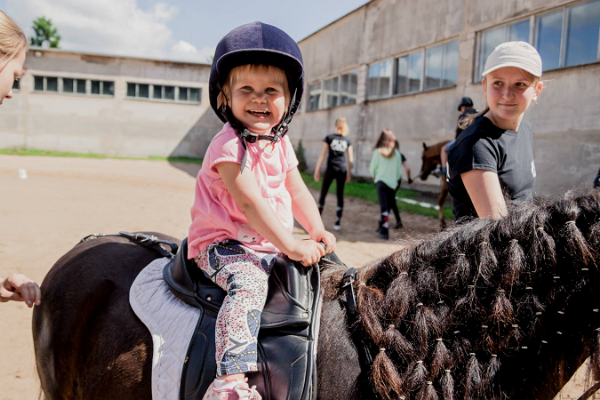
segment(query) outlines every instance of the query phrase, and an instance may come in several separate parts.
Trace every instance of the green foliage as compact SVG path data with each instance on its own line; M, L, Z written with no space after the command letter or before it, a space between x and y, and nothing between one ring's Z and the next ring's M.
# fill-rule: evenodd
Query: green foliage
M304 152L304 148L302 143L302 139L300 139L297 147L295 151L296 152L296 156L299 162L298 169L301 173L307 171L308 167L308 166L305 159Z
M54 28L50 19L46 19L45 17L39 17L33 21L33 28L35 36L31 37L31 45L36 46L43 46L46 41L50 48L58 48L61 37L57 32L57 28Z

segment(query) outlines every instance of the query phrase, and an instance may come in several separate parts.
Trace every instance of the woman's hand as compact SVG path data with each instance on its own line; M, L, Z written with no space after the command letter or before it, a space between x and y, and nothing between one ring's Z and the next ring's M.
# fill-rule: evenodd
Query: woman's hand
M329 254L334 252L336 248L336 238L331 232L324 230L319 230L311 232L310 238L316 242L325 244L325 255Z
M24 301L31 308L34 304L39 305L41 301L41 291L37 283L22 274L13 274L0 283L0 302L6 302L11 300L16 301Z
M346 178L345 183L349 183L351 180L351 174L349 170L346 175Z
M319 170L315 170L315 174L314 172L313 179L314 177L315 182L319 182L320 178L320 174Z
M322 245L313 240L296 240L293 247L286 254L290 259L296 261L300 262L304 266L309 266L318 263L321 257L325 255L325 250Z

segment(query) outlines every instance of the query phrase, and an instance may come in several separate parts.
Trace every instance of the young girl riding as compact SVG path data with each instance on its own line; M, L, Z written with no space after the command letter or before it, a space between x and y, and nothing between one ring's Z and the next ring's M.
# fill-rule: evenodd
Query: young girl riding
M212 108L225 124L210 143L197 179L195 200L191 210L192 222L189 232L188 258L193 258L201 270L227 293L216 322L216 349L217 375L203 399L260 399L259 393L245 382L245 373L257 370L257 340L262 311L267 298L268 278L275 258L281 253L305 266L318 262L321 257L335 250L336 238L325 230L314 199L304 183L297 168L298 162L287 134L288 126L302 99L304 78L301 52L294 40L278 28L258 22L235 28L221 40L216 48L209 81L209 95ZM292 234L294 218L308 231L311 240L296 240Z
M536 175L533 153L532 132L530 125L523 120L524 113L533 102L537 101L543 87L541 80L542 70L542 62L540 56L534 47L524 42L507 42L498 46L487 59L483 75L483 89L488 105L484 111L470 118L471 123L457 139L455 143L449 150L448 160L449 170L448 188L452 197L454 214L457 221L476 217L498 219L507 214L505 196L513 203L533 200L532 190Z

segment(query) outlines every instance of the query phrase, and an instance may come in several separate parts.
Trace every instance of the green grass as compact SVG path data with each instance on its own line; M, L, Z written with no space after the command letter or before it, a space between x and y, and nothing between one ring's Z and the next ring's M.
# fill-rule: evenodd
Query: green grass
M355 197L378 204L378 200L375 185L372 183L351 181L345 185L344 191L345 195ZM414 204L409 204L398 200L398 206L400 211L421 215L433 217L437 219L439 215L438 211L432 208L427 208ZM307 173L301 173L302 177L307 186L312 189L321 190L321 182L314 182L313 176ZM401 188L397 194L398 197L411 199L415 199L418 195L417 191ZM447 219L453 220L454 218L450 207L444 207L444 214ZM329 190L329 193L335 193L336 185L334 181Z
M128 157L104 155L105 154L85 153L62 152L41 150L33 150L18 148L12 149L0 149L0 154L26 156L37 156L60 157L73 157L82 158L105 159L145 160L156 161L178 162L198 164L202 164L202 159L187 157L162 157L158 156L138 157Z

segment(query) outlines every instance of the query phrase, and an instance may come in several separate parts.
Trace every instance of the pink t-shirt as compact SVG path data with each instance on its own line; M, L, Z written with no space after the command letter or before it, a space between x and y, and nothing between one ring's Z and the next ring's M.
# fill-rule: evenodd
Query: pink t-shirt
M189 229L188 244L188 258L195 258L210 244L228 239L233 239L254 250L271 253L280 252L277 248L252 228L228 191L214 165L223 162L232 162L240 164L245 152L240 139L230 125L226 123L223 128L213 139L208 148L196 181L195 201L191 209L192 223ZM299 164L288 136L284 136L275 146L273 152L271 144L261 149L257 143L248 143L248 153L246 165L243 174L252 174L255 178L261 193L285 228L292 232L293 227L292 202L291 197L285 186L286 174Z

